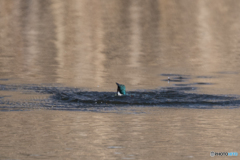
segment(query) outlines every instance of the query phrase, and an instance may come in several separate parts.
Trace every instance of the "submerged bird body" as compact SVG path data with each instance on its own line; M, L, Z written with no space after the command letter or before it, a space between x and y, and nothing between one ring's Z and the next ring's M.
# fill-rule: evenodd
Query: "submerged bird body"
M119 96L126 95L126 90L125 92L126 89L124 85L116 83L118 87L117 90L117 95Z

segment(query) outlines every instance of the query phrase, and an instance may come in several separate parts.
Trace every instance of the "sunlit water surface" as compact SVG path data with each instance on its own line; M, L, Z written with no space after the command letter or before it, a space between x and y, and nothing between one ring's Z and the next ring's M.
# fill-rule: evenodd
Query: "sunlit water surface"
M136 1L124 0L74 0L70 1L58 0L36 0L32 1L10 0L0 0L0 123L0 159L132 159L209 159L211 151L222 152L240 152L238 138L239 132L240 82L240 44L239 1L213 0L183 0L179 1L167 0ZM126 85L128 95L121 97L116 96L116 82Z
M219 109L209 110L187 109L177 109L148 107L146 108L127 108L119 113L78 112L60 111L45 111L5 112L0 112L0 118L1 122L0 129L0 159L22 159L26 160L35 159L130 159L173 159L211 159L210 155L210 151L223 152L239 152L240 142L238 137L240 133L239 124L239 110ZM218 159L227 158L227 157L213 157ZM239 157L228 157L234 159Z

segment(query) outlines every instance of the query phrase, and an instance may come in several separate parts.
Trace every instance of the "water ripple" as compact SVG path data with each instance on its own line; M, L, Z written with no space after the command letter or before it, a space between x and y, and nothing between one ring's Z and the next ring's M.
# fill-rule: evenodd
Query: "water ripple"
M188 92L197 88L187 87L186 86L180 87L172 87L162 88L154 90L138 91L132 91L128 92L126 96L116 96L116 92L107 92L85 91L81 89L76 88L58 87L45 87L34 85L19 86L9 85L0 85L0 90L18 91L21 87L21 92L29 94L27 91L31 90L37 93L46 94L51 95L46 99L39 99L35 98L34 101L30 101L28 102L24 100L20 102L8 100L4 100L4 97L1 97L0 102L2 110L17 108L26 108L30 109L36 107L36 106L45 108L61 110L85 110L91 108L91 109L112 108L134 106L140 106L145 107L149 106L164 107L173 107L196 108L207 108L209 109L219 107L230 107L234 108L239 106L240 100L238 96L234 95L214 95L206 94L190 93Z

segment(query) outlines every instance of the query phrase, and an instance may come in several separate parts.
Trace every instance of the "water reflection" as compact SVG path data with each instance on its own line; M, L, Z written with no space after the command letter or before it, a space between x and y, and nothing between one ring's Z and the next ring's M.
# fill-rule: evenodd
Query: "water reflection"
M114 1L79 0L63 1L55 0L43 1L1 0L0 15L1 20L0 56L0 71L2 78L9 78L18 83L61 83L68 86L85 87L97 90L112 90L115 80L128 85L131 89L149 89L169 85L161 81L160 74L164 73L175 74L184 74L200 76L220 76L215 73L224 72L239 72L239 38L238 34L240 26L237 19L239 5L239 1L207 1L203 0L193 1L186 0L182 1L165 0L139 1L118 0ZM214 82L209 81L206 83L215 83L214 89L224 93L237 93L239 75L214 79Z
M212 0L183 0L179 1L171 0L153 0L149 1L141 0L67 0L0 0L0 105L1 111L17 110L32 110L23 112L0 112L0 159L34 159L38 158L53 159L121 159L184 159L192 158L197 159L206 159L211 151L224 152L238 151L239 145L238 134L239 110L234 108L239 106L239 52L240 32L239 13L240 1ZM122 99L112 96L116 89L115 82L125 84L129 93L135 94L135 97L123 97ZM93 111L95 112L34 111L44 109ZM193 106L197 108L213 108L212 110L192 109L185 109ZM65 87L54 87L59 83ZM178 108L171 108L169 103ZM87 92L82 89L95 90ZM217 107L230 109L213 109ZM50 87L43 83L51 83ZM100 102L107 102L109 106ZM159 106L154 109L153 105Z
M0 135L0 155L1 159L33 159L37 158L54 159L59 159L60 157L64 159L156 159L160 157L163 159L186 159L190 158L199 159L207 159L210 155L210 151L238 151L239 147L238 137L239 133L239 110L213 110L169 109L143 108L140 110L146 112L143 114L126 114L83 112L45 111L23 112L0 112L1 116ZM131 109L138 110L131 107L127 112L132 112Z

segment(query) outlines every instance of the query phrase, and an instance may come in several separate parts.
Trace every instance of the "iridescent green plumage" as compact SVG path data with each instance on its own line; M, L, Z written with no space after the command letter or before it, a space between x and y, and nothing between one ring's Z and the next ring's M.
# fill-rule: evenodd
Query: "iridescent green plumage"
M118 96L125 95L126 95L126 90L125 92L126 89L124 85L116 83L118 87L117 90L117 92Z

